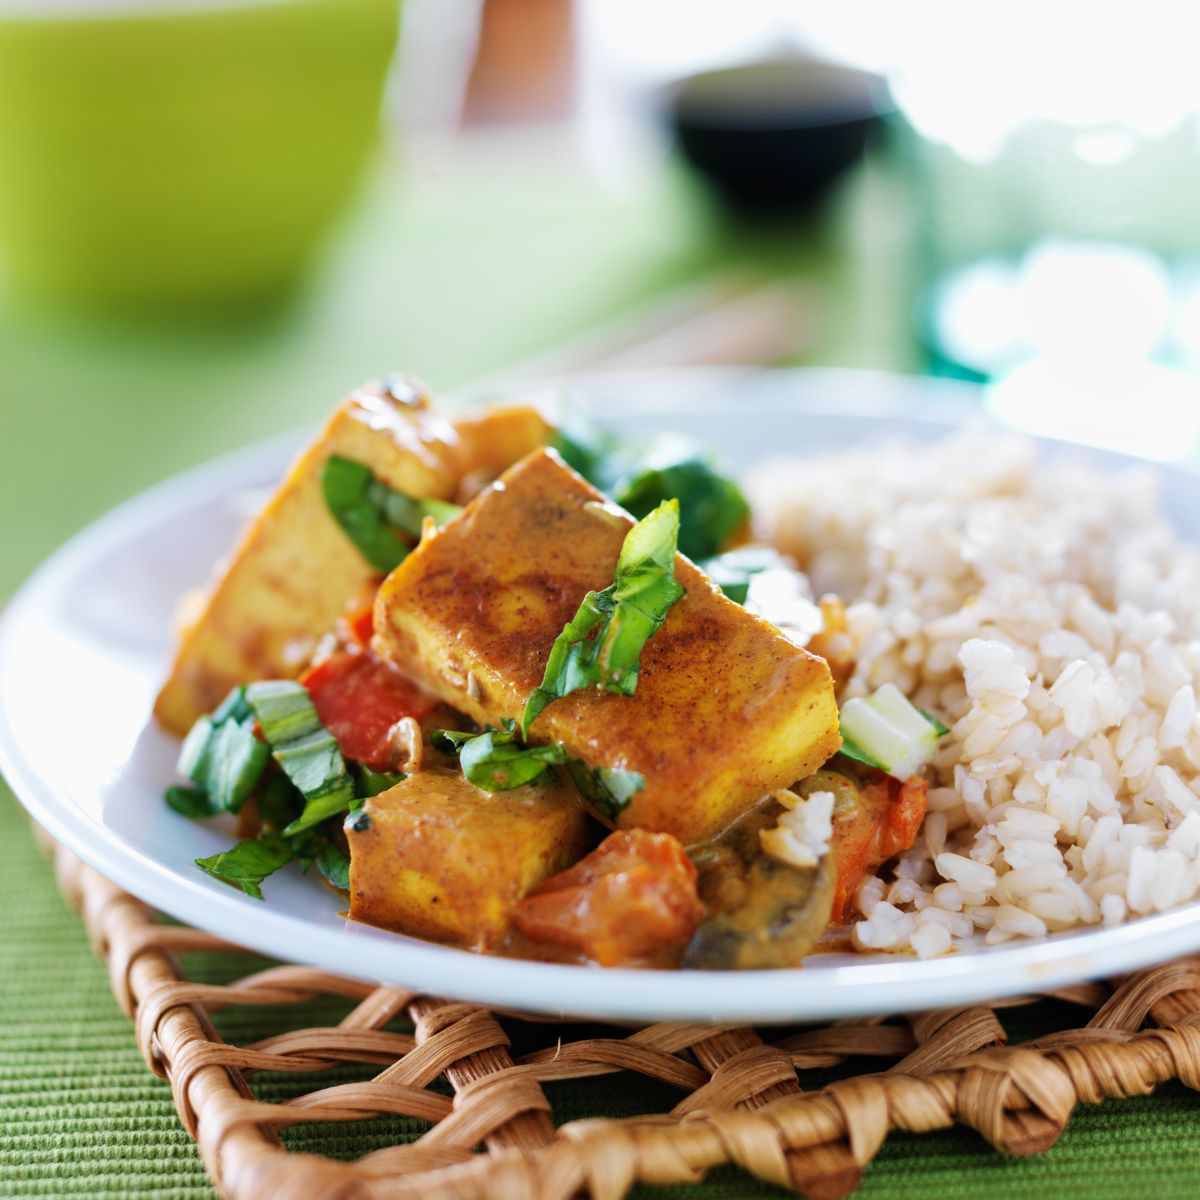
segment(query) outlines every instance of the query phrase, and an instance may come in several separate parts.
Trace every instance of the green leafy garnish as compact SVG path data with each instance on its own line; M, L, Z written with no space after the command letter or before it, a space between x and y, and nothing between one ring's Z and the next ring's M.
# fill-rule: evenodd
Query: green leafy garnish
M246 700L258 719L272 756L304 798L303 813L284 828L283 833L289 837L309 829L331 816L347 811L355 795L355 787L335 738L321 723L308 692L300 683L274 680L252 684L246 690Z
M349 881L350 859L348 854L332 842L324 840L316 850L313 860L322 876L334 886L344 891L349 891Z
M684 595L684 588L674 579L674 564L679 527L679 505L672 499L664 502L629 531L620 551L612 585L602 591L587 593L576 614L553 643L541 685L528 697L521 720L522 735L526 735L534 720L549 704L576 690L593 687L624 695L635 694L640 667L640 655L647 641L661 626L670 608Z
M201 717L190 730L182 745L178 761L178 771L198 786L207 796L213 811L238 811L262 774L269 757L269 747L255 735L252 716L246 705L244 688L235 688L211 716Z
M372 567L386 575L407 556L414 541L420 537L424 519L431 516L440 526L462 512L458 506L437 499L413 499L381 482L364 463L332 455L324 465L321 481L326 504L336 521Z
M502 730L490 729L477 735L454 731L438 731L433 738L433 745L444 752L458 754L465 779L474 785L489 792L508 791L525 785L539 778L549 766L567 763L568 756L564 748L558 745L524 746L517 740L516 722L507 719Z
M218 814L221 810L215 807L204 789L179 786L171 786L166 790L165 799L168 806L182 815L191 819L204 819Z
M575 415L567 413L559 419L553 446L567 464L595 486L605 490L615 481L614 461L618 451L618 444L615 438Z
M703 559L717 554L746 522L750 511L748 502L736 483L718 472L715 467L688 442L671 437L655 443L636 465L612 487L613 499L636 517L643 517L667 499L679 501L680 516L679 551L693 559Z
M377 772L364 764L358 764L355 772L358 778L358 797L363 798L370 798L387 790L404 780L406 776L402 773L384 772Z
M689 439L674 434L660 436L641 446L624 444L594 424L572 413L559 419L554 447L569 465L639 519L667 498L680 501L679 551L696 560L717 555L749 517L749 504L737 483L720 472L715 464Z
M721 589L728 598L740 604L746 604L752 577L780 566L782 557L768 546L748 545L702 561L698 565Z
M291 861L295 854L292 844L285 838L277 834L267 834L257 839L240 842L230 849L213 856L194 860L196 865L210 875L239 888L249 896L262 900L261 884L268 876Z
M256 793L256 801L259 814L264 823L275 831L281 831L299 816L304 806L304 798L286 776L281 773L274 773L267 778Z
M567 769L580 792L602 816L615 823L621 812L645 785L645 778L641 773L629 770L610 768L595 769L577 760L567 762Z

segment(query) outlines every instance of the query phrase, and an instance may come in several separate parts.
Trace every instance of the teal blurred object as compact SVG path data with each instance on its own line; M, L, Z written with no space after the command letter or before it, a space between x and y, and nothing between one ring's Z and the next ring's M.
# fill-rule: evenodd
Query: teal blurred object
M358 181L376 141L382 89L397 37L399 0L203 0L112 3L35 6L0 13L0 272L14 293L88 305L145 308L252 303L283 291L295 281Z

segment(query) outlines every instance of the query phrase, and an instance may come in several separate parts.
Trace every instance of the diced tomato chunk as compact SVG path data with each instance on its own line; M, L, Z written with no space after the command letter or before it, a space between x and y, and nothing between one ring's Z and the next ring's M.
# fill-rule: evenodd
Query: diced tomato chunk
M863 880L889 859L912 847L925 815L927 784L923 779L912 777L902 783L876 771L872 780L860 788L861 802L851 810L835 815L830 846L837 866L837 879L831 916L832 923L841 924L846 917L847 909Z
M368 652L340 650L302 675L300 681L308 690L320 719L335 737L344 756L378 771L392 770L390 730L402 717L411 716L419 721L433 711L438 703L389 665Z
M338 621L338 634L342 642L350 648L368 649L373 633L373 622L374 598L347 612Z
M515 906L513 917L516 928L530 940L565 946L604 966L626 965L656 959L683 948L702 918L704 910L697 893L697 872L678 840L671 835L634 829L610 834L598 848L567 870L551 878Z

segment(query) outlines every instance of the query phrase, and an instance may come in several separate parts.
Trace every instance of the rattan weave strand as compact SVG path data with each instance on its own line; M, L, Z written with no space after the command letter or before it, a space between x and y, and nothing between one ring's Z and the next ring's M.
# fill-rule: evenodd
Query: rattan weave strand
M897 1020L846 1021L794 1032L696 1024L662 1024L564 1043L551 1023L540 1023L546 1047L513 1060L505 1027L530 1018L344 979L309 967L282 966L249 974L224 987L186 979L176 956L197 950L240 951L201 931L161 923L152 911L57 846L52 849L63 893L82 911L95 951L108 962L114 995L135 1024L139 1046L149 1068L169 1082L181 1121L195 1139L219 1191L235 1200L299 1197L435 1200L566 1200L577 1195L616 1200L634 1185L689 1183L730 1162L762 1179L818 1199L848 1195L891 1130L928 1131L962 1122L1008 1155L1036 1154L1056 1142L1076 1104L1146 1094L1170 1078L1200 1090L1200 959L1184 960L1109 983L1084 985L1050 994L1092 1013L1086 1024L1010 1048L994 1006L932 1012ZM635 1072L679 1088L681 1100L668 1115L576 1121L556 1128L542 1082L616 1073ZM286 1151L278 1131L301 1123L350 1121L391 1113L430 1122L422 1137L346 1162ZM293 1030L244 1047L222 1041L208 1014L237 1005L288 1006L322 994L346 997L356 1005L336 1027ZM251 1086L256 1071L310 1072L349 1061L381 1068L369 1081L325 1087L284 1104L259 1102ZM893 1060L889 1069L836 1080L816 1091L802 1091L797 1072L858 1059ZM441 1078L453 1093L429 1087Z

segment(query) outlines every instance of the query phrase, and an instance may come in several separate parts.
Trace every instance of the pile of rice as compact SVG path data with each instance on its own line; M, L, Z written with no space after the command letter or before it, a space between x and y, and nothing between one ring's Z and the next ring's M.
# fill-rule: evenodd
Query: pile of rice
M1200 894L1200 553L1181 542L1160 511L1153 475L1143 470L1105 476L1081 465L1043 458L1024 440L972 432L929 447L891 447L765 464L746 483L771 540L801 563L816 594L833 591L845 598L858 663L842 697L866 694L888 680L950 727L932 767L927 818L917 844L901 859L892 882L869 879L858 896L864 918L853 927L854 943L863 950L911 950L924 957L945 953L958 940L981 934L989 944L1161 911Z

